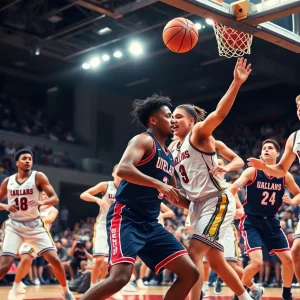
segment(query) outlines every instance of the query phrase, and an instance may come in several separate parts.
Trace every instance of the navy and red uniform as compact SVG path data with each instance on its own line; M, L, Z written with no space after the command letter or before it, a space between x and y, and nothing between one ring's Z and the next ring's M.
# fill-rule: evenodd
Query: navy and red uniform
M260 249L265 245L270 255L274 255L277 252L285 251L290 249L287 239L284 233L281 229L280 222L277 216L277 213L283 203L282 199L285 189L285 179L272 177L257 169L253 180L247 184L246 191L246 198L244 204L245 215L241 218L240 227L244 240L246 253Z
M122 180L119 186L115 197L116 201L110 208L107 217L107 227L109 250L109 268L113 265L120 263L128 263L135 264L136 256L139 256L146 265L154 272L158 275L169 262L182 255L187 254L187 252L181 243L177 241L175 237L158 223L158 218L160 211L160 207L163 196L154 188L138 185ZM149 131L144 134L149 134L153 140L153 150L150 156L144 159L136 166L138 170L147 175L165 183L169 183L174 174L174 166L172 156L166 148L162 148L155 138Z

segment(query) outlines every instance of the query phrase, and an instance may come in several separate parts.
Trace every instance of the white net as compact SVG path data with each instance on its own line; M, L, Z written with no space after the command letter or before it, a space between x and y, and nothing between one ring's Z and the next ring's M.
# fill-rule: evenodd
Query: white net
M228 58L235 57L240 57L246 54L251 54L251 46L253 38L253 35L247 33L241 32L235 29L226 26L216 22L213 25L213 26L217 41L219 54L220 56L224 56Z

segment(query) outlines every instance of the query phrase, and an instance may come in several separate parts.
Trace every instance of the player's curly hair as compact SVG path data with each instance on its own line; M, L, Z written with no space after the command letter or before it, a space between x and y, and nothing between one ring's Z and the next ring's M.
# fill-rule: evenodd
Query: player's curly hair
M206 111L203 109L199 107L192 104L183 104L176 107L179 108L183 108L190 116L194 118L194 120L195 124L200 121L202 121L204 120L206 115Z
M33 160L33 154L31 150L29 149L23 148L16 152L15 157L14 155L15 162L17 162L22 154L30 154Z
M148 128L149 117L156 111L162 107L165 106L171 108L171 99L168 97L163 96L156 94L154 94L150 97L148 97L144 100L140 100L138 99L134 100L132 107L133 107L133 112L132 110L131 114L133 117L133 122L137 121L139 124L146 128Z

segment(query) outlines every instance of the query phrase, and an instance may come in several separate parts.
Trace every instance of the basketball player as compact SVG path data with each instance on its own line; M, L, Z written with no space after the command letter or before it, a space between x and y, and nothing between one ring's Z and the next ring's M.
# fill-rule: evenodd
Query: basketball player
M26 285L22 284L22 280L29 272L32 265L32 261L36 256L33 249L29 243L23 243L20 248L19 252L21 260L18 265L13 286L8 295L13 295L22 294L26 293ZM58 214L58 210L51 205L42 205L40 208L41 217L47 231L50 232L51 226L55 220ZM45 192L42 192L42 201L49 199ZM42 276L42 273L37 275ZM39 269L37 273L40 273Z
M283 290L282 299L287 300L292 300L291 287L294 274L291 254L288 242L286 237L280 226L280 221L276 215L282 204L285 191L285 186L294 195L300 194L300 189L289 172L284 176L278 178L271 176L263 171L258 171L251 166L241 174L240 178L235 181L230 190L234 195L238 189L246 185L247 193L247 197L244 204L245 215L241 218L240 227L245 243L246 252L250 258L250 262L244 270L243 279L243 284L250 288L253 299L259 299L263 293L263 287L257 285L251 280L254 276L261 268L263 263L262 250L263 243L271 255L277 254L282 263L282 270ZM267 139L262 143L261 158L266 165L275 165L277 157L280 155L280 146L275 140Z
M216 109L204 121L205 111L187 104L178 106L173 113L173 122L174 134L179 138L179 142L174 144L172 151L175 167L188 199L195 203L190 206L190 213L191 226L195 228L189 248L189 254L200 270L200 274L203 274L203 265L202 261L205 256L211 267L235 293L241 299L251 299L249 295L246 291L234 270L225 262L223 251L223 242L226 229L232 222L235 212L235 202L233 197L227 189L227 185L222 177L211 173L211 169L217 165L217 156L215 150L215 141L212 136L213 132L222 122L231 109L241 85L246 81L251 71L251 64L247 65L247 60L238 58L234 71L234 79L228 90L221 100L218 104ZM190 295L190 300L199 300L203 282L203 276L202 275L196 285L192 289Z
M270 165L260 159L250 158L248 160L248 165L262 171L270 176L273 176L278 178L283 177L287 174L296 157L297 157L300 164L300 131L298 130L290 135L286 143L284 152L278 164ZM299 283L300 283L300 221L299 221L294 237L294 241L292 247L292 255L294 267L295 274ZM300 94L296 97L296 101L297 115L300 121Z
M161 201L164 197L171 202L186 201L188 206L188 202L175 187L174 168L172 157L165 146L165 141L172 132L171 115L170 107L171 103L169 98L155 95L144 100L138 100L134 101L132 114L137 121L147 129L147 131L134 137L129 143L118 166L117 173L122 179L116 195L116 202L110 206L107 218L107 227L109 247L109 277L100 283L93 286L81 299L86 300L104 300L121 289L130 279L137 254L155 274L161 273L165 268L176 274L178 278L168 291L164 299L169 300L184 300L199 277L199 272L192 262L182 244L158 222Z
M93 187L82 193L80 196L81 199L90 202L95 202L99 205L100 209L94 228L93 255L95 259L93 266L91 277L91 286L97 283L100 277L102 269L102 275L100 279L104 279L108 273L103 272L106 269L104 265L104 260L108 255L109 249L107 241L106 222L106 218L108 210L110 206L115 200L115 195L120 182L121 178L116 175L116 171L117 165L115 165L113 169L112 175L115 180L111 181L101 182ZM94 196L98 194L101 194L101 198Z
M31 170L32 166L33 155L31 151L27 149L21 149L16 153L15 158L17 169L17 173L7 178L2 182L0 190L0 198L1 202L6 196L8 200L8 204L0 204L1 207L10 212L9 218L5 223L5 231L0 262L0 280L6 275L12 264L19 250L22 243L26 242L30 244L39 257L41 254L53 267L57 279L61 284L63 292L63 296L65 300L75 300L67 285L64 269L59 259L53 242L40 217L39 205L56 205L59 201L57 196L53 188L45 174ZM44 191L49 198L41 202L41 191Z
M239 266L238 262L240 255L238 244L238 240L237 231L233 221L231 225L232 226L228 226L225 234L224 241L224 253L225 259L230 266L235 270L240 279L242 279L243 273L243 269ZM244 215L244 210L242 205L239 199L237 194L235 194L236 206L236 210L235 219L239 219ZM218 275L214 287L214 292L217 294L221 294L222 287L221 285L222 281ZM225 179L225 175L224 171L226 171L226 166L224 161L222 158L218 158L218 166L220 170L224 172L219 174ZM221 142L216 140L216 148L219 154L220 154L217 144ZM228 182L228 189L232 185ZM243 165L244 167L244 162Z

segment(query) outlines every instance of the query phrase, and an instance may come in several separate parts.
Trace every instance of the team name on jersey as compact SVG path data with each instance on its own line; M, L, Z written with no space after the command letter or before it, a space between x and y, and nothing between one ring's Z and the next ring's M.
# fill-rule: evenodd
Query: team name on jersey
M190 158L190 155L188 150L187 150L183 152L182 152L178 158L177 156L174 160L175 167L178 163L179 163L186 159Z
M278 191L282 190L282 184L273 183L267 182L257 181L257 188L261 189L274 190Z
M117 230L115 228L111 228L111 234L112 238L111 241L112 251L112 255L116 255L118 252L119 250L118 245L117 241L118 242Z
M24 189L22 190L11 190L10 193L11 196L17 196L28 195L32 195L33 193L33 189Z
M171 176L175 175L174 174L174 167L170 165L169 165L167 161L160 157L159 156L156 164L156 168L160 169L167 173Z

